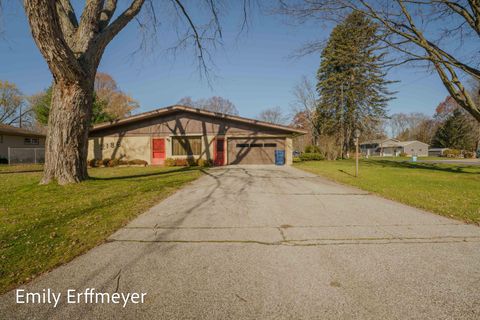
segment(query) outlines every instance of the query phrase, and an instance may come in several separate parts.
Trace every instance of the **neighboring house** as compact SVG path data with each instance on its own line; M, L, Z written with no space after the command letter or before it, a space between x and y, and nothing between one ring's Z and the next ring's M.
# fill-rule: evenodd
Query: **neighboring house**
M439 157L444 156L445 151L449 149L447 148L429 148L428 154L430 155L428 156L437 156Z
M0 124L0 159L9 160L9 148L10 150L10 162L15 163L26 163L43 162L44 156L45 134L11 126L10 125Z
M163 164L166 158L200 158L212 160L215 165L236 164L274 164L276 151L284 152L286 165L292 163L292 137L305 134L305 131L289 127L236 116L212 112L184 106L174 105L111 122L96 125L90 130L88 159L95 159L118 158L128 160L139 159L144 160L151 164Z
M375 140L366 141L360 144L360 148L363 155L376 156L400 156L401 152L409 156L415 155L416 156L428 156L428 149L429 145L425 143L416 140L410 141L400 141L396 139L381 139Z

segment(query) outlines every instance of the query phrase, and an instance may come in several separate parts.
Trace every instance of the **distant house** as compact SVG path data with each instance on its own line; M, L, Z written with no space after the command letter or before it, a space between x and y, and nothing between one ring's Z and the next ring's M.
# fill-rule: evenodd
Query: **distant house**
M21 163L28 163L43 162L45 141L45 134L11 126L10 125L0 124L0 159L4 162L11 160L10 162Z
M428 149L429 145L425 143L418 141L414 140L410 141L400 141L396 139L379 139L375 140L366 141L360 144L360 148L363 155L376 156L400 156L402 153L408 156L428 156Z
M428 152L429 156L440 156L438 157L444 156L445 151L449 149L447 148L430 148Z

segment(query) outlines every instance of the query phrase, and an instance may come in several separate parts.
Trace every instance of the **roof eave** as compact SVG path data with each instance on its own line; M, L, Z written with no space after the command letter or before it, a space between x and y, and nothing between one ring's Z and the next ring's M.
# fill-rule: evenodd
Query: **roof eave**
M201 109L178 105L174 105L167 107L151 111L136 115L123 119L118 120L114 122L106 122L98 124L91 128L89 132L94 132L96 131L130 123L163 115L175 112L182 111L193 113L235 121L280 130L288 132L290 134L298 134L302 135L307 133L305 130L293 128L286 126L274 124L258 120L220 113L213 112Z

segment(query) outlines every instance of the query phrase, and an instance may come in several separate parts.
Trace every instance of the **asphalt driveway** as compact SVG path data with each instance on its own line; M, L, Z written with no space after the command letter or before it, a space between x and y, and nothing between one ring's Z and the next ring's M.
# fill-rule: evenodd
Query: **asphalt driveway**
M110 241L77 258L72 262L38 278L23 288L30 292L40 292L47 287L58 293L71 289L93 288L103 292L136 292L147 293L144 304L113 305L109 304L69 304L62 300L56 308L48 304L15 304L13 290L0 298L0 318L11 319L298 319L480 319L480 228L445 218L377 197L356 189L339 185L294 168L269 166L233 166L208 170L206 175L165 200L111 236Z

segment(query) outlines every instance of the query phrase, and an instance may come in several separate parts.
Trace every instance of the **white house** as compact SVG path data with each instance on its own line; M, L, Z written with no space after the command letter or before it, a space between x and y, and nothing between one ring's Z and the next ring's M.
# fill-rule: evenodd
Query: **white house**
M425 143L418 141L414 140L410 141L400 141L396 139L379 139L375 140L366 141L360 144L360 148L363 155L376 156L399 156L403 153L409 156L428 156L428 149L429 145Z

